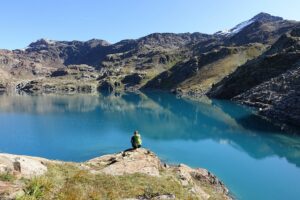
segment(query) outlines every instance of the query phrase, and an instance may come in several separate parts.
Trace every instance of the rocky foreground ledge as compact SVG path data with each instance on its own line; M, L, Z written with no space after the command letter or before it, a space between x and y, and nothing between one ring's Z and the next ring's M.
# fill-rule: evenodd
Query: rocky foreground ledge
M76 163L48 160L43 158L6 154L0 154L0 199L20 199L24 200L33 199L128 199L126 200L150 199L231 199L228 193L228 189L224 185L218 178L205 169L193 169L185 165L171 166L161 162L159 158L151 151L142 148L135 150L130 150L114 154L106 155L92 159L86 162Z

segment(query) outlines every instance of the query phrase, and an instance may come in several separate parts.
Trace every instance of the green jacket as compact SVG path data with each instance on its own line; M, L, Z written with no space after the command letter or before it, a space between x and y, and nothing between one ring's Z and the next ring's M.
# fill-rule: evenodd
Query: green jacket
M138 145L142 145L142 140L140 135L135 135L133 136L132 137L131 142Z

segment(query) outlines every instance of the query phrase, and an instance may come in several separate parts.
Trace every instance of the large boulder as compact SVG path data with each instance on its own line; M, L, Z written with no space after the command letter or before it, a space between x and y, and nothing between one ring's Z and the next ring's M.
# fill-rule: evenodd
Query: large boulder
M43 173L47 172L47 168L45 164L49 161L46 159L35 157L22 156L18 155L6 154L2 154L1 152L0 157L0 173L10 173L26 178L31 178L35 176L39 176L45 174Z
M86 163L91 166L93 171L96 172L104 173L112 175L121 175L128 174L141 173L153 176L159 176L160 172L158 171L162 168L162 164L158 158L155 154L145 149L139 149L132 151L125 151L121 153L114 154L102 156L91 160ZM101 166L101 170L100 171L98 167ZM103 169L102 166L106 166Z

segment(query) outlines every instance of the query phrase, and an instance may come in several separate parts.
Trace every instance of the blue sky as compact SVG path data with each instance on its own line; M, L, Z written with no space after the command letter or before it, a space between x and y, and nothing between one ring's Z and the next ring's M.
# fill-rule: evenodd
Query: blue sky
M241 22L246 20L263 11L274 15L281 16L287 19L292 19L300 21L300 0L25 0L1 0L0 15L1 20L0 43L0 48L12 49L25 47L31 42L41 38L46 38L56 40L87 40L93 38L104 39L112 43L116 42L123 39L134 39L155 32L173 32L177 33L186 32L194 32L213 33L217 31L230 28Z

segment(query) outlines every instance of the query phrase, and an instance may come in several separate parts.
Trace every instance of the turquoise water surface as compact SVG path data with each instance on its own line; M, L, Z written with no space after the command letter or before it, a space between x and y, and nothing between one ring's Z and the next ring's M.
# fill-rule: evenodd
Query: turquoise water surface
M23 154L70 161L84 161L94 157L123 150L130 147L130 138L133 131L138 129L143 137L144 147L151 149L165 161L172 164L184 163L194 167L201 167L206 168L217 175L228 187L234 196L239 199L256 200L274 199L292 200L300 199L300 137L287 135L260 118L256 117L250 109L231 102L206 99L195 101L177 98L171 94L159 93L133 94L116 95L76 95L70 96L48 95L31 96L25 95L0 95L0 152Z

